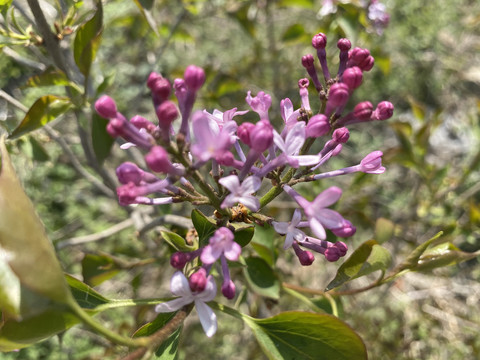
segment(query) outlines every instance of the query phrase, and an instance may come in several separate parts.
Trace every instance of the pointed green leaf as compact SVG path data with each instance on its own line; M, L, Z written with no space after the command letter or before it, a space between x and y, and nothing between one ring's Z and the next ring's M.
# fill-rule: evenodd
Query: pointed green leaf
M21 284L35 293L60 303L67 303L71 300L71 296L63 276L63 272L58 262L52 245L46 235L43 225L35 212L33 205L25 194L17 178L9 157L2 137L0 141L0 208L2 212L0 219L0 249L13 273L17 276Z
M472 253L464 252L459 249L451 243L444 243L431 248L430 248L424 252L419 259L416 267L411 270L418 271L430 271L436 268L440 267L449 266L457 264L461 262L470 260L480 255L480 251Z
M275 299L279 299L280 285L280 281L269 265L262 258L254 257L245 258L245 264L244 273L248 283L255 292L263 296Z
M135 3L140 10L143 16L151 28L155 33L157 35L158 35L158 31L156 22L154 17L152 13L152 10L154 5L154 1L152 0L134 0Z
M28 136L29 139L32 151L32 156L35 161L44 162L44 161L48 161L50 159L49 155L45 149L33 136Z
M109 120L100 117L96 112L92 112L92 132L92 143L94 152L99 163L102 164L109 155L113 144L115 140L112 136L109 135L106 129Z
M30 108L22 121L12 133L9 138L13 139L42 127L66 112L71 108L72 104L68 98L64 98L51 95L45 95L38 99Z
M195 247L188 245L187 244L185 239L179 235L173 232L167 231L162 231L160 232L165 241L172 246L175 250L180 251L191 251L195 250Z
M100 255L94 254L86 254L82 261L82 274L84 282L92 286L96 286L109 279L116 275L120 271L112 258L104 254Z
M382 247L374 240L370 240L365 242L358 248L352 254L339 268L335 277L328 285L325 291L328 291L356 278L367 275L378 270L385 271L390 266L392 259L390 253L386 249Z
M96 53L99 47L101 40L101 36L103 29L103 10L101 1L96 1L97 9L93 17L84 24L77 30L74 42L74 59L81 72L87 77L89 76L91 65L96 56Z
M191 214L191 218L194 226L197 232L199 238L199 242L200 246L204 246L208 244L208 240L213 234L216 231L217 227L214 221L206 217L203 213L196 209L194 209Z
M82 308L87 309L93 309L98 306L111 302L111 300L109 300L86 284L82 282L74 277L70 275L66 274L65 276L73 296L76 301Z
M426 250L430 245L442 236L443 232L440 232L425 242L420 245L410 253L406 260L399 265L398 264L397 270L399 271L407 269L413 269L417 266L418 262L418 261L421 256Z
M72 84L65 74L61 70L49 67L51 68L46 69L43 73L31 77L27 80L26 85L31 87L52 86L72 86Z
M254 236L255 228L253 225L239 224L232 224L235 228L234 237L234 241L236 242L243 247L244 247L249 244L253 237Z
M258 342L269 359L276 360L298 359L307 360L356 360L367 359L366 347L360 337L346 324L332 315L296 312L285 312L267 319L255 319L244 316L244 320L251 328Z

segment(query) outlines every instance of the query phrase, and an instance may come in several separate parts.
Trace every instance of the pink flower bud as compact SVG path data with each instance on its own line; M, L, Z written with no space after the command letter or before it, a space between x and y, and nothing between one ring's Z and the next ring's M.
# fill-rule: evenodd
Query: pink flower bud
M392 116L394 111L394 107L392 103L387 101L383 101L378 104L376 109L375 110L372 115L372 118L376 120L384 120L388 119Z
M171 266L181 271L189 260L189 258L185 253L181 252L176 252L171 256L170 261Z
M346 84L350 90L353 90L359 87L362 83L363 79L363 75L362 71L359 67L355 66L348 68L343 72L342 78L342 82Z
M256 126L252 123L246 122L240 125L237 129L237 135L243 143L244 143L249 146L251 146L250 138L250 134Z
M205 73L203 69L194 65L189 65L186 69L184 73L184 76L185 82L188 88L194 91L198 91L203 85L205 81Z
M328 118L323 114L318 114L310 118L308 122L305 131L306 129L306 137L316 138L322 136L326 134L330 131L330 126Z
M377 150L372 152L363 158L360 163L360 171L367 173L379 174L385 172L385 168L382 165L382 158L383 154L382 152Z
M140 195L139 188L135 186L136 185L132 182L129 183L121 186L117 188L117 196L119 200L119 204L122 206L126 206L135 203L135 199Z
M301 61L304 68L308 69L314 66L314 59L313 55L309 54L302 56Z
M145 154L145 160L147 164L150 169L156 172L163 173L169 173L173 167L169 159L167 151L163 147L159 146L154 146L146 156Z
M202 267L201 269L191 275L189 279L189 285L192 292L198 293L203 291L205 289L207 282L206 270Z
M232 280L231 280L223 282L221 290L222 292L222 293L226 298L230 300L234 298L235 297L236 289L235 285Z
M334 142L339 143L345 143L348 141L349 137L349 132L347 128L343 127L342 128L336 129L333 133L332 138Z
M117 108L114 100L110 97L106 95L102 95L95 103L95 109L99 115L103 117L104 118L111 119L116 117L117 113Z
M106 129L110 136L115 137L119 137L123 135L124 133L124 121L120 119L114 118L112 118L107 125Z
M330 248L326 249L324 255L327 261L331 262L335 262L336 261L341 257L336 247L328 247Z
M135 115L130 121L130 123L134 125L137 129L145 129L149 131L152 131L156 126L151 122L143 117L139 115Z
M258 152L262 153L270 147L273 143L273 128L268 120L260 120L255 126L254 130L250 132L250 147Z
M313 263L315 259L314 255L310 251L306 250L300 250L300 252L296 253L299 260L302 266L309 266Z
M159 102L161 102L169 98L171 91L171 87L170 82L159 74L154 72L152 72L149 76L147 81L147 85L150 89Z
M335 107L342 106L346 104L350 96L349 89L348 85L347 85L343 83L334 83L330 88L329 92L328 101L329 107Z
M171 100L166 100L159 105L156 109L156 114L159 120L159 125L161 129L168 131L173 121L177 118L179 114L176 105Z
M322 33L319 33L315 35L314 36L312 39L312 46L316 49L323 49L325 48L327 43L327 39L326 35Z
M131 182L137 185L143 180L143 172L136 164L129 162L125 162L117 167L116 172L117 177L121 184L127 184Z
M349 221L348 220L344 220L342 227L338 228L334 228L330 230L337 236L342 237L349 237L354 235L356 231L356 227Z
M337 45L338 49L340 49L340 51L346 51L350 50L351 46L351 41L346 38L342 38L338 40Z
M370 54L369 50L367 49L362 49L357 47L355 48L349 52L349 63L348 61L349 66L358 66L361 70L366 71L370 71L374 64L374 59Z
M368 101L364 101L356 105L353 112L355 118L359 119L357 120L365 121L370 119L373 111L373 107L372 103Z

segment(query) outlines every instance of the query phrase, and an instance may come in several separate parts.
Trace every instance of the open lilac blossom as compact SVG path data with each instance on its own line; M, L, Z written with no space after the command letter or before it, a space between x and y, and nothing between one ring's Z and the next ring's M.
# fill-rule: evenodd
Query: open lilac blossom
M222 227L215 231L214 235L209 239L209 244L203 250L200 257L203 263L208 265L212 264L216 261L222 256L226 258L231 261L236 261L239 257L241 252L241 248L239 244L234 241L234 237L233 233L227 227Z
M224 200L221 205L222 208L226 208L234 206L236 203L240 203L244 205L252 211L257 211L260 206L259 201L256 197L252 195L254 193L260 188L261 184L261 179L255 176L251 176L247 178L241 183L238 176L234 175L230 175L219 180L219 183L230 191L230 194L226 196Z
M156 312L163 313L173 312L180 309L184 306L194 302L202 327L208 337L210 337L214 335L217 329L217 322L215 312L205 303L213 300L215 298L217 290L215 281L212 275L208 275L205 287L203 291L197 292L192 291L188 280L182 272L177 271L172 277L170 285L171 291L173 295L178 296L176 299L156 305L155 310Z
M362 172L370 174L380 174L384 173L386 169L382 165L382 159L383 153L377 150L369 154L357 165L324 173L321 173L313 176L312 180L317 180L332 177L348 174L356 172Z
M295 209L291 222L281 222L273 221L272 224L276 232L283 235L286 235L284 246L284 249L291 247L294 241L300 242L304 241L306 236L304 232L298 229L297 227L300 223L301 219L301 213L300 209Z
M260 121L265 119L268 120L268 111L271 105L272 101L271 96L262 91L258 92L258 94L254 97L251 96L251 91L248 91L246 99L247 103L249 104L253 111L257 112L260 117Z

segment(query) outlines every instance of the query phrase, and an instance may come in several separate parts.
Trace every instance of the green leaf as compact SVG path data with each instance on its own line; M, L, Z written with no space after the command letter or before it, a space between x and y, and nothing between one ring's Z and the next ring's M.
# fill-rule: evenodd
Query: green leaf
M167 231L162 231L160 232L165 241L170 245L177 251L191 251L196 250L194 246L187 245L186 241L184 238L177 234L173 232Z
M279 6L290 7L294 7L294 6L313 10L314 2L313 0L282 0L279 2Z
M290 359L315 360L356 360L367 359L366 347L360 337L346 324L334 316L323 314L318 314L294 311L296 312L285 312L267 319L255 319L244 316L244 320L251 328L258 342L269 359L276 360Z
M306 34L305 30L302 24L295 24L286 29L282 36L282 41L288 42L299 41L303 41L304 38Z
M51 86L72 86L78 88L75 84L72 83L62 71L51 67L46 69L43 73L31 77L26 81L26 86L32 87Z
M162 343L156 351L155 354L157 357L163 360L173 360L176 358L181 332L183 327L180 326ZM136 331L133 337L149 336L153 334L162 328L175 316L176 312L171 313L161 313L151 322L146 324Z
M22 121L13 131L9 138L12 139L16 138L42 127L51 121L68 111L72 105L68 98L64 98L51 95L45 95L38 99L30 108Z
M99 163L102 164L109 155L113 144L115 140L112 136L109 135L106 129L109 120L100 117L96 112L92 112L92 120L91 124L92 128L92 141L93 149Z
M17 277L22 285L35 293L60 303L68 303L71 299L71 295L64 279L62 270L58 262L52 245L47 237L42 223L36 214L33 205L23 190L12 166L2 137L0 141L0 208L2 212L0 219L0 249L3 259Z
M82 275L85 282L91 286L96 286L109 279L116 275L120 271L115 264L115 261L110 257L104 254L100 255L94 254L86 254L82 261Z
M339 268L335 277L328 285L325 291L328 291L356 278L367 275L378 270L385 271L390 266L392 259L390 253L386 249L382 247L374 240L370 240L365 242L358 248L352 254Z
M255 292L263 296L275 299L279 299L280 285L280 281L272 269L267 263L266 261L261 258L255 257L249 257L244 260L246 266L244 269L244 273L248 283Z
M134 2L140 10L143 16L151 28L155 33L157 35L158 35L158 31L156 22L152 13L152 11L154 4L154 0L134 0Z
M379 218L376 222L375 227L375 237L374 237L379 244L381 244L387 241L388 241L393 237L395 228L395 224L391 221L387 219L383 218Z
M103 10L101 1L96 1L97 9L93 17L78 29L74 41L74 59L81 72L87 77L89 76L91 65L94 60L101 41L101 36L103 29Z
M400 271L408 269L413 269L417 266L418 262L418 261L422 255L431 244L433 243L443 235L443 232L440 232L425 242L420 245L411 252L404 262L403 262L397 266L397 270Z
M480 256L480 251L470 253L462 251L451 243L444 243L428 249L423 253L419 259L416 267L411 270L418 271L430 271L436 268L441 267L454 265L464 261L467 261Z
M236 242L243 247L244 247L249 244L253 237L254 236L255 228L253 225L237 224L236 223L232 225L235 227L234 237L234 241Z
M277 256L276 249L274 246L274 240L277 234L272 227L265 224L264 226L255 225L255 232L252 240L251 245L259 256L264 260L271 266L273 267L276 261Z
M81 307L85 309L93 309L100 305L102 305L111 302L111 301L84 283L74 277L70 275L66 274L65 277L74 298Z
M217 229L216 223L212 220L206 217L203 213L196 209L194 209L191 214L191 218L194 226L198 234L200 247L208 244L208 240L213 234Z

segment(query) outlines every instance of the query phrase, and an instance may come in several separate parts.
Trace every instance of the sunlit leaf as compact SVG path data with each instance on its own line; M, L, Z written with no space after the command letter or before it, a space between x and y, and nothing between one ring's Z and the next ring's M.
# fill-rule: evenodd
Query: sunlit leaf
M14 129L9 138L13 139L40 128L68 111L72 105L68 98L64 98L51 95L45 95L38 99L31 107L20 124Z
M249 285L252 289L254 291L260 295L275 299L279 299L280 286L280 282L273 270L263 259L256 257L249 257L245 259L245 264L244 273Z
M326 291L330 290L359 277L367 275L378 270L384 271L390 266L392 259L390 254L386 249L382 247L374 240L368 240L355 250L351 256L340 266L334 279L330 282L326 288Z
M184 238L177 234L173 232L167 231L162 231L160 232L164 240L170 245L177 251L191 251L195 249L193 246L187 245L186 241Z
M419 260L422 255L430 245L437 241L443 234L443 232L439 232L434 236L420 245L412 251L406 259L402 263L397 266L397 270L400 271L406 269L414 269L417 265Z
M411 270L420 271L430 271L439 267L449 266L473 259L480 256L480 251L470 253L462 251L451 243L444 243L428 249L420 257L416 266Z
M65 277L73 296L76 301L82 308L87 309L93 309L96 307L110 302L110 300L106 298L86 284L72 276L67 274Z
M203 213L196 209L194 209L191 214L191 218L194 226L198 234L200 246L204 246L208 244L208 240L213 234L216 231L217 227L213 220L206 217Z
M356 360L367 359L366 347L360 337L346 324L332 315L296 312L285 312L267 319L255 319L244 316L244 320L252 330L258 342L269 359L280 360L295 359L310 360Z

